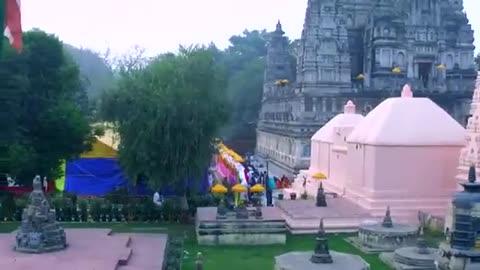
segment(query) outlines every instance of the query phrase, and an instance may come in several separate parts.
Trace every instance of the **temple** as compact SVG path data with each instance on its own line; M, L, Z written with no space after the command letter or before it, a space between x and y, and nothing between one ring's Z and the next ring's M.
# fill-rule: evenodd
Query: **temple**
M324 174L327 179L323 181L326 191L337 193L367 210L374 216L382 216L386 207L390 205L399 219L416 219L418 211L422 210L434 215L444 216L451 197L456 190L457 181L454 180L457 173L458 155L465 143L465 129L447 113L430 99L421 97L414 97L410 85L405 85L400 97L393 97L385 100L364 117L353 114L353 103L348 102L344 113L333 118L312 137L313 152L310 169L301 174L308 176L307 194L312 195L316 194L319 181L315 181L313 176L319 173Z
M416 95L430 98L463 125L468 117L471 94L476 75L473 60L473 32L463 8L463 1L385 0L308 0L304 26L296 57L297 61L295 73L292 68L283 32L279 23L269 44L265 74L264 94L257 130L257 154L267 160L274 174L292 175L309 168L310 150L310 139L315 132L341 111L344 104L350 99L355 103L359 113L365 115L387 97L398 96L401 85L408 83L415 89Z

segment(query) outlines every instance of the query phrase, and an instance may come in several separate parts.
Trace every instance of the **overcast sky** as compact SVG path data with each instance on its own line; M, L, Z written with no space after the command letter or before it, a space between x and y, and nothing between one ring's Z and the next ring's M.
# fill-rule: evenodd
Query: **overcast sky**
M125 52L136 44L145 48L150 55L176 50L179 44L186 45L198 43L206 44L212 41L222 48L228 46L228 38L233 35L241 33L244 29L274 29L277 20L280 19L288 36L292 38L299 38L302 29L307 0L22 0L22 19L24 29L39 28L50 33L54 33L65 42L78 47L87 47L103 53L108 47L116 54ZM477 51L480 52L480 16L472 11L480 10L480 0L464 0L465 9L475 32Z

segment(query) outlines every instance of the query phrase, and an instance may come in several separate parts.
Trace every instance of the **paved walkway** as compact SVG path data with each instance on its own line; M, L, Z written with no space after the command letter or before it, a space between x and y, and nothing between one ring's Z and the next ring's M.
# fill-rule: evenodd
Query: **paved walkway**
M15 237L15 233L7 234L0 234L0 269L11 270L28 270L32 269L41 270L117 270L141 270L160 269L163 262L163 256L166 245L167 236L162 234L111 234L109 229L66 229L68 248L62 251L42 254L28 254L15 252L13 248ZM118 267L123 264L126 266Z

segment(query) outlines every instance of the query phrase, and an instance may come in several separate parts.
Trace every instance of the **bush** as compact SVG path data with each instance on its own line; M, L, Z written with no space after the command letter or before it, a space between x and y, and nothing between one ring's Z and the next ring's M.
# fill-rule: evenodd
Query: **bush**
M99 199L94 199L90 201L90 215L92 220L96 222L99 222L101 219L101 204Z
M88 220L88 205L86 200L80 200L78 207L79 207L79 220L83 222L87 222Z
M15 200L13 195L9 193L6 193L6 194L1 197L3 197L3 201L1 202L2 206L1 210L2 214L1 214L5 221L12 221L15 219L16 205Z

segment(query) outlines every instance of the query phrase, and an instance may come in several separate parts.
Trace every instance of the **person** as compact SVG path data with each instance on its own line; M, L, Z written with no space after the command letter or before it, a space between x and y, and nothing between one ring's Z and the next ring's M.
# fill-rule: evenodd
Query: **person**
M163 201L158 191L154 193L153 197L153 201L156 206L161 206Z
M275 189L275 183L273 178L268 176L268 173L265 174L266 188L266 192L267 206L273 206L273 189Z
M209 173L208 171L208 178L209 188L211 188L213 186L214 182L213 172L212 174L211 170Z

